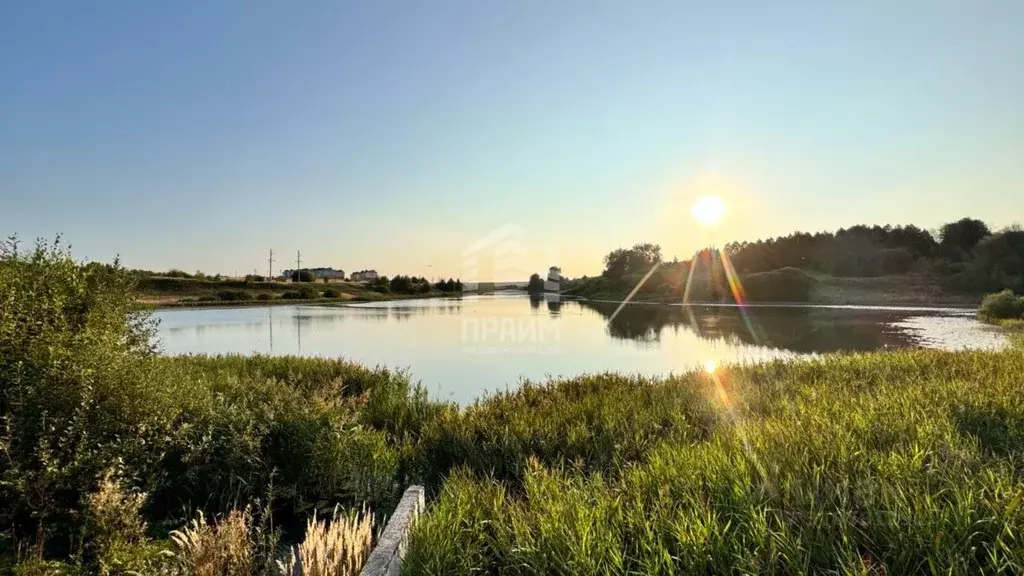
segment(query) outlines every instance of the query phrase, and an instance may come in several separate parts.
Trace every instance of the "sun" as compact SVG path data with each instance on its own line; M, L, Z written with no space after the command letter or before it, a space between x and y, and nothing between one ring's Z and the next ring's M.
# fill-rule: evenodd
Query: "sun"
M713 359L709 359L704 361L703 366L704 370L709 373L714 373L717 367L716 363Z
M726 204L720 197L712 195L708 195L698 198L691 207L691 215L700 223L707 226L713 225L719 222L725 214L726 210Z

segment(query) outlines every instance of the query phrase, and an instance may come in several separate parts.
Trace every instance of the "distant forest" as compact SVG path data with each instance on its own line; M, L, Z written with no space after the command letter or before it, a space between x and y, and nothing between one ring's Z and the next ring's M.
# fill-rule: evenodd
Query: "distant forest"
M1024 287L1024 230L1017 226L993 233L985 223L977 219L966 218L941 226L938 238L916 226L874 226L858 225L833 232L799 233L767 240L729 243L724 247L738 273L762 272L789 267L835 275L864 277L903 274L916 271L947 277L949 288L975 292Z
M1024 231L1017 225L994 233L983 221L967 218L944 224L936 234L915 226L876 226L859 225L830 232L800 233L754 242L730 242L721 249L737 273L743 277L743 284L751 300L772 301L806 301L811 295L817 275L854 278L916 274L935 279L931 283L953 292L979 294L1007 289L1024 291ZM562 288L580 295L619 294L637 286L639 280L654 271L647 282L642 283L641 293L675 295L683 294L691 266L698 276L709 276L710 280L690 286L697 300L718 300L728 292L724 259L718 257L718 250L708 248L698 251L692 260L664 262L660 245L642 242L629 248L616 249L603 258L605 267L600 277L579 279Z

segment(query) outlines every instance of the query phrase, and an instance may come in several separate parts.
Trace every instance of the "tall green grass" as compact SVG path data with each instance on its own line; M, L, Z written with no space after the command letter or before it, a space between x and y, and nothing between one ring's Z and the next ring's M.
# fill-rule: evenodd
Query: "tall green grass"
M460 457L448 460L456 469L441 487L440 497L415 529L406 563L407 574L507 573L512 574L804 574L914 574L1019 573L1024 567L1024 423L1024 353L1015 349L1001 352L908 352L832 357L811 361L720 369L716 377L697 373L640 385L632 379L613 375L559 382L496 398L467 411L467 421L486 411L491 425L450 424L445 446L457 446Z

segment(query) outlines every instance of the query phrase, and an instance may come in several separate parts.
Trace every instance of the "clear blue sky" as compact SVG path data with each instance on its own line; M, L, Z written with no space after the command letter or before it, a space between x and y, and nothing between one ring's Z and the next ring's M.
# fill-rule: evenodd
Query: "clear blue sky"
M190 1L184 2L7 0L0 5L0 231L30 237L64 234L79 256L108 261L119 253L128 266L242 273L264 268L268 247L291 259L300 248L307 264L432 275L459 275L463 248L508 222L530 230L533 244L556 256L569 276L597 272L608 250L640 241L660 242L667 256L687 254L713 236L694 227L687 208L701 192L721 194L730 213L711 240L747 239L863 223L915 223L928 229L969 214L999 229L1024 217L1024 1L698 2L542 1Z

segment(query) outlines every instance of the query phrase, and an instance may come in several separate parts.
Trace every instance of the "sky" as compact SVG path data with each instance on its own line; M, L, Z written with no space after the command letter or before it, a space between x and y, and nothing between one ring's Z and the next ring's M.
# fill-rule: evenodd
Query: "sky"
M859 224L914 224L930 229L965 216L980 218L996 229L1024 220L1024 3L1017 0L624 2L616 1L265 1L10 0L0 6L0 233L28 239L62 234L79 258L108 261L119 255L128 267L242 274L266 270L269 249L278 254L274 269L293 267L298 250L304 265L430 276L465 276L483 257L499 277L509 253L540 270L557 263L568 277L599 273L606 252L639 242L658 242L667 258L685 258L700 246ZM729 208L723 221L712 229L694 223L688 207L705 193L721 196Z

